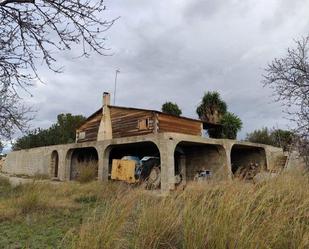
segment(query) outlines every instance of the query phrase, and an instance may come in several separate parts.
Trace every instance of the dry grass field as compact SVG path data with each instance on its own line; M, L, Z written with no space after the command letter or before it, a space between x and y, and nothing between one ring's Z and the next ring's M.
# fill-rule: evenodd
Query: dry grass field
M155 196L149 192L120 183L108 183L92 182L83 184L77 183L44 184L35 182L27 185L12 188L5 179L0 179L0 248L54 248L99 249L130 248L134 249L171 248L196 249L200 248L221 249L239 248L248 249L252 248L293 249L309 248L309 176L304 173L296 171L282 174L278 177L256 185L235 180L227 182L214 182L199 184L191 184L183 191L176 191L165 197Z

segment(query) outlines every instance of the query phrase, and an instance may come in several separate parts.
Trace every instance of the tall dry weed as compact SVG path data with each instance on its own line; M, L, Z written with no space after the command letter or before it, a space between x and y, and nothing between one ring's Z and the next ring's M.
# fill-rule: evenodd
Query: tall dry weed
M79 231L71 231L67 236L64 241L68 248L77 249L86 249L90 248L94 249L113 248L123 248L125 241L124 242L126 223L127 223L132 210L135 203L135 199L130 196L120 195L112 201L111 200L103 203L95 209L92 215L86 219L78 230Z
M78 168L78 172L77 181L79 181L81 183L86 183L92 181L96 179L98 174L98 162L93 160L89 161L87 161L80 164Z
M182 207L183 205L178 198L167 197L158 200L156 197L148 198L143 198L138 200L135 216L130 227L129 234L127 238L128 243L127 248L146 248L150 249L167 248L181 248L182 233L181 231L182 221Z
M172 248L201 249L208 248L215 249L238 248L242 249L269 248L275 249L288 248L298 248L302 249L309 248L309 175L299 172L287 172L278 177L256 185L237 180L224 182L213 181L206 184L190 184L183 193L172 193L167 197L152 196L142 191L136 190L125 191L125 186L111 185L105 185L105 190L97 209L103 208L101 214L97 213L84 223L73 241L76 248L109 248L160 249Z
M206 248L217 249L235 248L242 249L270 248L275 249L290 248L305 249L309 248L309 174L298 171L290 171L258 184L247 183L239 180L227 181L212 181L208 183L189 184L184 192L173 192L167 197L160 197L118 182L114 183L91 182L84 184L71 183L53 184L37 183L23 186L0 198L0 211L8 210L6 215L0 213L0 218L12 217L13 213L23 215L28 213L39 212L46 209L80 207L90 199L95 211L91 212L86 212L80 226L73 227L63 240L63 248L102 248L106 249L123 248L135 249L152 248L162 249L171 248L202 249ZM7 188L5 181L2 185Z

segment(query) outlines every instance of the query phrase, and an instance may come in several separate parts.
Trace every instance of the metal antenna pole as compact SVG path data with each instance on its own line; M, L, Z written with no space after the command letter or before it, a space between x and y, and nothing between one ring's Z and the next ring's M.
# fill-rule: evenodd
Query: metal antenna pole
M117 83L117 76L119 72L120 74L120 70L117 69L115 73L115 79L114 94L114 106L116 103L116 97Z

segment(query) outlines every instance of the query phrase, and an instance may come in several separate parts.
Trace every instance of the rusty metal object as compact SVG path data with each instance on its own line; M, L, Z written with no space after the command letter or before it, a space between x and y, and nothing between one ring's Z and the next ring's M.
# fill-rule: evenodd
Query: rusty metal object
M135 177L136 162L133 160L118 160L114 159L112 162L112 166L111 179L114 180L124 181L131 184L132 183L137 183L138 181Z

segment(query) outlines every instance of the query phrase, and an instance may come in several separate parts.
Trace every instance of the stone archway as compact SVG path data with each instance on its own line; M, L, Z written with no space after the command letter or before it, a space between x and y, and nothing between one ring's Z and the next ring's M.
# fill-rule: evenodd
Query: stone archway
M135 177L133 181L137 180L137 181L146 183L146 179L148 179L150 171L152 171L152 167L155 163L160 172L160 152L157 146L154 142L148 141L143 141L139 142L120 144L116 144L108 146L105 150L104 155L104 172L106 172L110 181L112 178L112 170L113 160L128 160L132 161L132 160L136 162L135 169L137 170L137 165L142 166L138 168L142 171L135 172ZM158 177L160 177L160 173L158 173ZM159 181L158 188L159 188L160 183Z
M218 144L210 144L194 142L188 142L184 141L177 144L174 155L175 161L175 175L180 174L182 175L182 179L184 183L194 180L196 175L201 171L207 171L212 177L216 177L218 179L227 179L229 176L229 169L227 164L228 162L225 150L223 146Z
M83 147L85 148L80 148L70 149L67 154L67 158L69 165L69 179L72 180L76 180L79 176L84 167L93 168L94 171L95 169L96 179L98 176L98 153L95 147Z
M239 176L242 178L250 180L259 172L267 169L266 153L264 148L249 145L233 144L231 151L231 166L232 172L234 176Z

